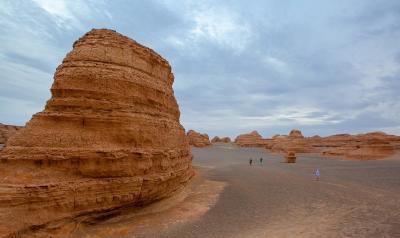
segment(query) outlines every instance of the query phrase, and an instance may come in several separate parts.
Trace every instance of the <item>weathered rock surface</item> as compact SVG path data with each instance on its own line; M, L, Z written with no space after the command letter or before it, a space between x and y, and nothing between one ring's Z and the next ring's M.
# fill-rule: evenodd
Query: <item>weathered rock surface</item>
M210 141L213 143L230 143L231 141L232 140L228 137L223 137L221 138L217 136L216 136Z
M23 128L24 127L19 126L9 125L7 125L0 123L0 144L5 144L7 140L19 130Z
M155 52L114 31L102 29L90 31L77 41L56 71L51 91L52 97L47 103L44 110L34 115L25 128L10 139L0 154L0 237L32 229L49 221L96 211L102 211L126 205L142 205L168 196L186 184L193 174L190 149L184 130L179 121L180 113L172 88L174 78L169 63Z
M211 143L208 135L206 134L202 134L193 130L189 130L187 133L188 141L189 139L189 144L196 147L203 147L211 145Z
M260 134L257 131L253 131L247 134L242 134L236 137L234 142L239 146L246 147L261 147L265 146L265 142Z

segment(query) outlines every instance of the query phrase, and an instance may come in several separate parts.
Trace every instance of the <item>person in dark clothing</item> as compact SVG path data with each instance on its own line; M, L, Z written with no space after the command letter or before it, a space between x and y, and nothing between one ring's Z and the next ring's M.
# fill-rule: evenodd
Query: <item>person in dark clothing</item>
M260 158L259 161L260 165L264 164L263 163L263 158Z
M251 157L249 160L249 165L252 165L252 161L253 162Z

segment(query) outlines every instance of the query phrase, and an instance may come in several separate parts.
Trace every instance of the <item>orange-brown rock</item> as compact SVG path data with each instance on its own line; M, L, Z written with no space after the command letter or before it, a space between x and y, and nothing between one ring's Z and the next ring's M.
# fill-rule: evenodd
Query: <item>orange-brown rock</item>
M360 160L379 159L386 158L394 154L396 150L400 150L400 136L388 135L382 132L374 132L356 135L344 134L339 134L326 137L315 136L311 137L303 137L300 131L296 130L292 130L289 136L276 135L269 139L265 139L265 147L272 152L285 153L291 151L297 153L320 153L329 156L340 156L346 159L356 159Z
M5 144L8 139L9 138L13 135L19 130L24 127L19 126L7 125L0 123L0 144Z
M223 137L221 138L217 136L216 136L210 141L213 143L230 143L231 141L232 140L228 137Z
M239 146L246 147L260 147L265 146L265 142L261 135L256 131L253 131L247 134L242 134L236 137L234 142Z
M329 156L341 156L347 159L368 160L376 159L380 159L388 157L394 154L396 149L395 144L398 138L396 136L388 135L382 132L373 132L371 133L361 134L353 136L348 134L336 135L324 138L322 140L321 144L325 148L322 153Z
M213 139L211 141L211 143L214 143L221 142L221 138L217 136L213 137Z
M301 132L300 130L294 129L292 130L291 130L288 137L291 138L295 139L296 138L304 138L304 137Z
M141 205L169 196L186 184L193 174L191 163L192 157L184 129L179 122L180 114L172 87L174 78L169 63L155 52L114 31L102 29L90 31L77 41L56 71L51 89L52 97L47 103L44 110L34 115L25 128L8 140L6 146L0 154L0 234L5 236L28 230L55 219L76 216L80 214L107 210L126 205Z
M202 134L197 132L193 130L189 130L187 133L188 141L189 139L189 144L196 147L203 147L211 145L211 143L207 134Z
M309 153L314 152L314 149L307 139L302 135L301 131L295 129L290 132L288 136L284 135L276 135L271 138L273 139L270 139L266 140L266 145L264 146L272 152L283 153L293 152L296 153Z
M285 158L285 162L288 163L296 163L296 157L295 153L291 151L292 152L287 152Z

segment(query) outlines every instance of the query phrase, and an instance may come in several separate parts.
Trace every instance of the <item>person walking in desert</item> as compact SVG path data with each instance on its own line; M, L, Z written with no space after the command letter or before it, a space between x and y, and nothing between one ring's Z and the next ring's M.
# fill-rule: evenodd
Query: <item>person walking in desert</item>
M320 179L320 170L317 168L314 173L316 181L319 181Z

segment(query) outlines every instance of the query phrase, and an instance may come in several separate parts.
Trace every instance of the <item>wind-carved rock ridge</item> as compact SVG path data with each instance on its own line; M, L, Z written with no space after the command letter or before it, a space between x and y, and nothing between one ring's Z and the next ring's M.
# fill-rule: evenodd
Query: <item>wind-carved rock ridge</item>
M0 154L0 234L7 236L36 225L44 224L50 221L90 212L107 210L129 204L143 205L169 196L184 186L194 174L191 164L192 157L184 129L179 122L180 112L172 87L174 79L169 63L154 51L114 31L103 29L94 29L79 39L57 69L54 76L54 82L51 88L52 98L48 100L44 110L34 115L23 130L10 139Z

